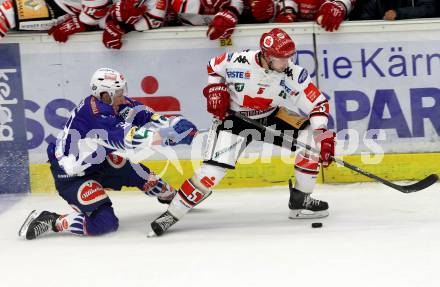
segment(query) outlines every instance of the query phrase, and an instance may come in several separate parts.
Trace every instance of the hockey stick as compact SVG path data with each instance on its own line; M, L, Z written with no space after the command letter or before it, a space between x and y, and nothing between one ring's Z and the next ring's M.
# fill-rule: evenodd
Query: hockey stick
M354 171L388 186L399 191L403 193L410 193L419 191L424 189L430 186L436 182L439 178L437 174L432 174L421 180L413 184L407 185L398 185L369 172L365 171L358 167L332 156L331 159L340 165L341 165ZM229 113L242 120L260 129L260 130L267 131L274 135L279 136L288 141L292 144L313 152L319 154L318 150L304 143L298 141L294 138L281 132L265 126L257 121L256 121L245 116L238 112L233 111L229 111Z

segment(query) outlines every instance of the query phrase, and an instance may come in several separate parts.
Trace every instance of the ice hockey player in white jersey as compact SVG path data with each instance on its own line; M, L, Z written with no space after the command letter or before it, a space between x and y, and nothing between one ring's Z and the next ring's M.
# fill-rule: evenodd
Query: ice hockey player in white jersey
M295 182L293 187L290 183L289 217L293 219L298 218L316 218L328 216L328 203L311 198L321 163L326 168L331 162L331 158L334 154L335 133L327 130L329 111L329 104L325 97L312 82L307 70L294 64L295 44L286 32L278 28L274 28L269 32L262 35L260 41L260 51L247 51L236 53L225 53L209 61L208 68L208 85L204 88L203 93L207 100L207 111L214 115L213 124L207 139L204 161L200 169L190 178L183 183L165 213L152 222L151 227L156 235L161 235L211 192L212 188L218 184L225 175L227 169L234 169L238 158L249 143L253 140L263 140L272 144L289 148L296 153L294 168ZM282 131L319 150L321 154L314 154L284 143L282 138L265 135L254 127L231 113L228 114L228 110L236 111L267 126L275 126L277 130ZM294 105L307 116L303 117L285 107L289 102Z

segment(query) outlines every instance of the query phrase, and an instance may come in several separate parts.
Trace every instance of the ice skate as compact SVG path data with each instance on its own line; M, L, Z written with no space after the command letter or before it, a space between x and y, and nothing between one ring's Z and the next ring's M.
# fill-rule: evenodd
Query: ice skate
M56 220L61 216L55 213L52 213L48 211L44 211L38 214L34 209L28 216L19 231L19 236L25 236L27 240L31 240L41 236L49 233L52 231L57 232L55 225Z
M329 216L328 209L328 203L324 201L318 200L311 197L310 194L305 193L293 188L291 180L289 180L289 188L290 192L289 207L290 211L289 214L289 218L293 219L312 218L320 218Z

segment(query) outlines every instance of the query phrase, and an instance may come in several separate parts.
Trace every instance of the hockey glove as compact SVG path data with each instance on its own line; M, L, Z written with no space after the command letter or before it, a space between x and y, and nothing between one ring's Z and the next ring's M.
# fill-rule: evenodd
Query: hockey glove
M137 148L140 146L144 147L148 147L152 145L155 138L154 135L155 134L154 130L152 130L146 127L141 127L133 126L126 134L124 140L126 146L130 148Z
M138 0L121 0L112 5L110 9L110 16L117 21L132 25L141 19L143 14L147 11L147 7L144 5L137 7Z
M219 38L223 39L230 38L236 25L238 21L237 16L232 12L228 10L223 10L215 15L211 23L208 28L207 35L211 41Z
M274 15L275 9L274 0L253 0L251 4L251 12L256 21L262 22L266 22L270 20Z
M126 33L122 27L114 20L110 17L107 17L106 21L106 25L103 33L103 37L102 39L103 43L107 48L112 49L120 49L122 46L122 36Z
M314 132L314 139L316 143L320 143L321 147L320 154L320 160L322 164L323 167L327 167L333 162L332 157L334 157L335 151L335 138L336 134L333 132L326 129L320 128L322 129L316 129Z
M54 40L58 42L65 42L67 41L69 36L74 34L76 33L83 32L87 30L87 26L81 22L80 21L77 15L72 15L66 14L68 15L61 16L63 17L60 23L57 24L48 30L48 34L53 36Z
M159 130L161 137L165 139L165 145L174 146L180 144L185 144L190 145L192 142L198 130L195 125L191 122L179 116L170 119L170 126L167 128L163 128Z
M322 4L318 11L316 19L317 23L321 25L326 31L333 31L337 30L345 18L346 14L346 9L343 3L339 1L327 1Z
M215 116L221 120L224 120L227 112L230 107L230 94L227 86L223 83L218 83L214 84L210 84L203 89L203 93L207 100L207 111Z

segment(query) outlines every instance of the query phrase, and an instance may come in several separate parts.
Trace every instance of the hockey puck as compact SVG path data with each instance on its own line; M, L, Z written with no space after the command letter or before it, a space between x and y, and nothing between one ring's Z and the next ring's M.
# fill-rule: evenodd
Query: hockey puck
M312 228L320 228L324 225L320 222L316 222L311 224Z

